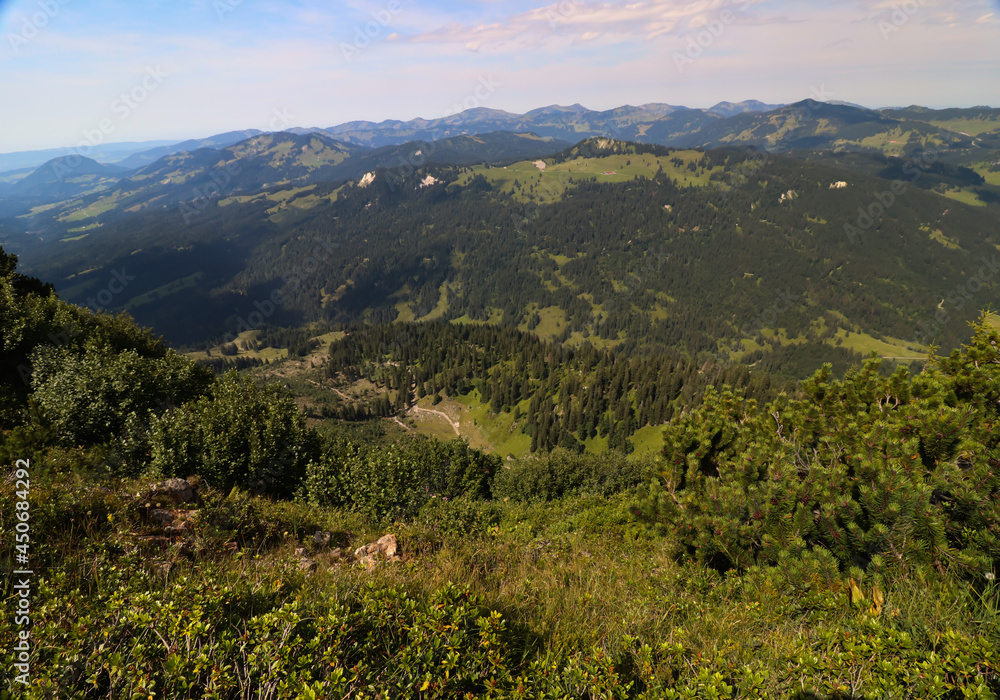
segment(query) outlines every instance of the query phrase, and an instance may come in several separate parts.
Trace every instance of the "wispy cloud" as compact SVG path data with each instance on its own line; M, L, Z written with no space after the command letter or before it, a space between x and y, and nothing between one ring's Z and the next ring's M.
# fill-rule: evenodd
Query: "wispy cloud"
M513 14L501 21L485 24L450 23L436 29L407 36L397 36L396 41L460 46L471 51L487 50L500 53L528 48L543 48L564 45L567 38L576 41L604 40L609 43L631 40L651 40L664 35L681 33L705 24L723 10L738 11L742 16L736 21L761 22L761 16L743 10L745 3L731 0L649 0L638 2L587 2L583 0L564 0L560 2Z

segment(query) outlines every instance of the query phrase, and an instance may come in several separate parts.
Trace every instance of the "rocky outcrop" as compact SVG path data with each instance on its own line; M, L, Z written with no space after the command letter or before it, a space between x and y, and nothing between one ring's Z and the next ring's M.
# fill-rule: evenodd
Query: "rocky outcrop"
M402 561L401 550L395 534L387 534L375 542L357 548L354 553L354 559L370 570L374 568L379 561L394 562Z
M300 547L295 549L295 553L299 558L299 569L308 573L314 573L318 568L318 563L314 560L306 555L305 548Z
M196 501L200 488L200 477L194 476L186 479L174 478L154 484L151 488L147 498L150 502L158 507L169 501L176 505Z

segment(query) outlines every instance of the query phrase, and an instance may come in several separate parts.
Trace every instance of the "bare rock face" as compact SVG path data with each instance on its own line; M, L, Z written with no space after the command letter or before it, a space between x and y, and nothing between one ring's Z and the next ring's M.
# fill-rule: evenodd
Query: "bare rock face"
M401 561L401 549L395 534L387 534L375 542L357 548L354 553L354 559L363 564L370 570L381 560L392 562Z
M331 533L324 531L317 531L313 536L313 540L316 545L321 546L326 546L330 543L331 539Z

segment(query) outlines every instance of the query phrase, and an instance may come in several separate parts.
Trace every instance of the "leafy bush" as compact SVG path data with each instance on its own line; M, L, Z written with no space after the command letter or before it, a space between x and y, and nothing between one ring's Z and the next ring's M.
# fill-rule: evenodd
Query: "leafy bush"
M7 255L0 248L0 426L7 427L29 423L28 398L33 390L43 420L52 422L58 430L57 437L65 444L87 444L111 440L133 410L144 416L146 410L184 401L206 391L212 375L172 352L147 329L139 328L127 314L113 315L93 312L60 301L50 286L14 272L17 257Z
M68 444L93 444L105 442L121 434L129 419L143 418L151 409L162 411L170 405L178 405L202 395L208 390L211 380L210 373L173 352L164 353L162 357L144 357L135 350L120 351L109 345L93 340L86 343L80 353L70 347L40 346L33 355L33 396L44 420L53 427L61 442Z
M453 500L435 497L429 500L420 510L418 520L424 527L446 537L459 538L479 537L501 521L501 511L498 505L492 502L474 500L465 494Z
M292 496L305 475L308 462L319 458L319 440L289 397L280 397L274 388L263 389L230 371L216 382L212 396L196 400L154 419L150 433L153 470L164 475L201 475L210 485L226 490L236 485L258 492L282 496Z
M582 454L558 450L544 457L531 457L519 460L497 472L492 488L494 497L526 501L537 500L553 500L567 495L587 493L605 495L626 491L635 487L646 479L652 464L648 461L629 459L617 452L599 455Z
M443 442L419 439L369 450L349 442L307 466L302 498L317 505L349 506L376 521L412 519L432 497L454 499L464 494L472 498L487 498L490 494L490 482L499 465L499 459L471 448L462 440Z
M853 698L867 697L992 698L1000 689L997 646L984 637L948 629L930 641L863 612L813 634L801 634L771 655L749 652L745 663L734 664L725 641L704 656L680 630L673 640L651 642L626 635L613 649L547 650L532 646L526 633L468 588L447 584L426 593L411 594L400 586L369 583L334 596L317 595L291 567L272 569L266 578L229 577L210 570L194 581L184 577L156 586L129 567L102 565L96 571L97 591L84 595L62 571L38 582L34 604L32 686L18 697L240 698L265 692L272 698L378 697L534 699L581 698L700 699L788 697ZM9 669L14 661L10 649L1 650L0 659ZM9 620L0 620L0 631L8 633Z

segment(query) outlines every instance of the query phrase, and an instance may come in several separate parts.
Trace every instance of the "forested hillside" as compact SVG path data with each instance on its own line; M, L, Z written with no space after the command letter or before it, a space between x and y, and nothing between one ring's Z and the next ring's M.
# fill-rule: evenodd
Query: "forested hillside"
M695 406L706 387L727 385L760 402L774 397L779 385L766 373L752 373L742 365L699 364L676 351L634 354L595 349L590 343L574 349L543 342L525 332L486 325L433 323L349 327L344 338L330 344L326 373L330 378L351 381L363 378L387 390L373 410L374 415L394 415L421 398L474 394L494 415L509 414L522 432L531 436L530 452L549 451L556 447L583 452L586 442L600 435L610 450L631 451L630 437L639 428L664 424L687 407ZM347 404L340 413L345 417L358 416L359 407Z
M273 189L257 195L210 198L185 227L180 211L117 213L78 240L59 241L50 260L31 269L54 281L67 298L94 308L126 309L174 342L198 347L265 326L298 327L307 322L366 323L437 319L489 323L528 331L567 345L671 348L694 358L740 361L767 371L801 379L827 361L840 371L872 350L903 363L923 358L931 343L951 349L962 340L966 323L993 301L997 210L992 206L972 206L921 188L975 187L976 173L941 164L818 158L816 162L735 150L681 151L604 139L586 142L545 160L490 166L428 166L406 170L375 170L359 181ZM130 277L126 288L112 295L107 290L123 272Z
M0 512L29 514L0 520L4 570L30 568L30 674L4 676L3 697L142 697L241 698L265 691L272 697L715 698L995 697L1000 691L1000 587L1000 470L996 425L1000 334L981 318L967 347L931 361L916 378L901 367L888 376L874 359L835 381L828 366L798 388L780 391L764 377L707 365L696 371L680 354L632 358L587 346L573 351L500 327L425 324L351 328L330 345L330 373L359 373L406 390L485 391L501 410L559 386L559 402L536 407L533 429L551 437L553 422L577 412L589 426L591 402L665 423L663 457L639 461L556 449L548 456L501 460L458 441L440 442L332 419L311 425L286 391L231 372L216 378L123 317L96 313L61 302L47 285L16 272L14 258L0 252L0 449L8 478L0 481ZM5 575L2 590L7 609L24 596ZM0 653L6 669L24 661L8 645ZM675 391L697 398L676 415ZM2 616L0 635L13 639L13 617ZM273 343L295 336L270 330Z

